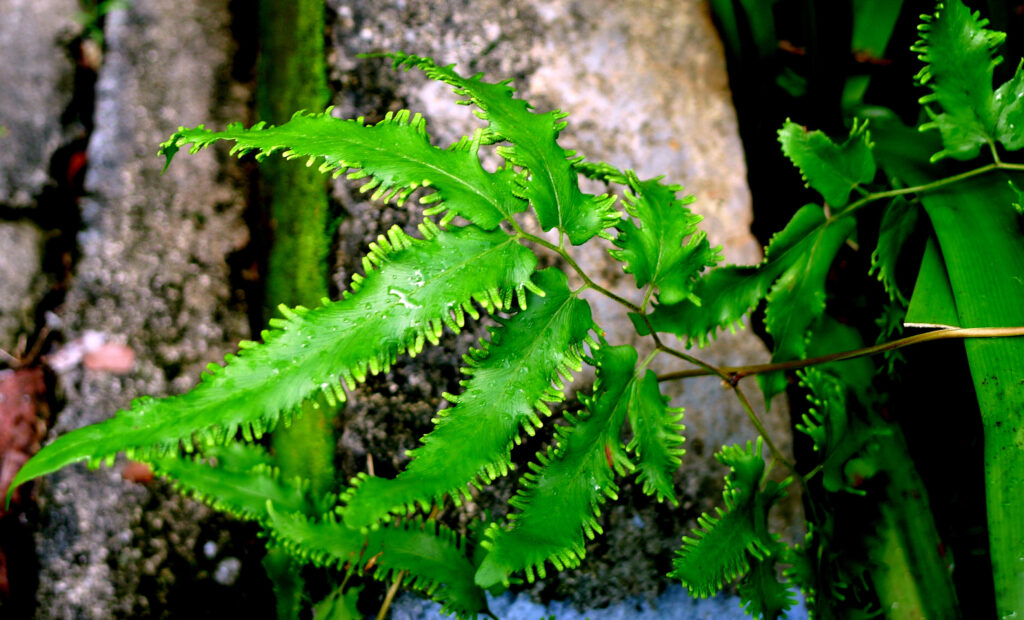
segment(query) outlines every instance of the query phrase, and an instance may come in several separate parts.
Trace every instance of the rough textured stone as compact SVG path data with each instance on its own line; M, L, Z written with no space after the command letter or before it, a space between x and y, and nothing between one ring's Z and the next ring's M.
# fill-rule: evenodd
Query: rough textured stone
M365 116L371 123L390 110L405 108L425 114L428 130L438 144L448 144L481 124L466 107L455 106L448 86L427 81L417 72L393 72L387 62L356 58L358 53L400 50L455 64L465 76L482 71L491 80L513 78L520 95L542 111L557 107L570 114L561 143L592 159L636 169L642 178L661 175L684 185L699 198L692 208L706 217L704 224L713 244L723 244L727 262L757 262L760 250L748 229L752 218L743 155L730 98L721 46L712 26L706 1L600 1L458 0L441 4L421 1L371 2L328 0L334 12L330 58L337 111L343 117ZM546 594L594 607L633 594L652 596L659 588L680 535L699 513L719 503L723 469L711 456L720 445L753 439L756 433L737 400L712 377L663 386L676 405L686 406L687 456L677 478L681 507L651 506L639 490L627 484L620 502L606 510L606 534L590 544L584 568L543 584ZM440 370L429 365L434 359L401 364L393 378L428 386L427 397L418 390L407 401L400 383L397 396L366 396L350 408L347 428L377 428L397 410L431 410L445 384L438 381L458 365L466 344L455 338ZM368 204L341 181L334 191L351 216L342 224L337 284L342 287L352 274L367 243L395 223L409 231L419 216L411 210ZM769 355L754 333L744 331L720 340L697 355L717 365L763 362ZM622 295L636 299L638 294L601 243L572 251L584 269ZM621 306L598 295L589 295L596 318L613 344L639 343ZM785 450L790 444L788 418L778 402L763 419ZM783 505L777 525L794 537L798 502ZM676 360L659 358L652 366L661 371L680 368ZM345 441L342 447L366 449L378 460L397 457ZM758 410L765 409L752 382L744 388ZM512 490L499 482L493 510Z
M87 198L82 201L81 257L62 314L67 339L91 329L105 333L107 340L126 344L137 353L134 371L122 376L77 367L60 376L66 402L51 433L55 435L106 418L138 396L180 392L194 384L204 364L219 359L248 331L245 317L230 287L226 257L247 243L247 230L241 218L242 192L212 151L178 161L163 176L156 148L178 126L245 116L229 86L233 46L227 0L148 0L108 14L106 33L108 49L97 84L95 129L88 150ZM211 512L179 497L162 484L147 488L122 481L119 466L92 473L79 466L62 470L39 484L39 501L43 523L37 539L41 571L37 613L40 618L156 617L168 613L166 598L177 582L202 578L189 572L201 565L193 557Z
M0 138L0 204L15 207L32 206L35 197L49 181L49 161L63 139L61 115L71 101L73 65L66 50L66 42L80 27L72 20L80 8L77 0L0 0L0 85L0 126L7 131Z
M32 330L35 306L41 296L43 279L40 275L44 242L43 233L34 225L28 222L0 222L0 246L4 258L0 262L0 349L10 352L14 350L19 334Z

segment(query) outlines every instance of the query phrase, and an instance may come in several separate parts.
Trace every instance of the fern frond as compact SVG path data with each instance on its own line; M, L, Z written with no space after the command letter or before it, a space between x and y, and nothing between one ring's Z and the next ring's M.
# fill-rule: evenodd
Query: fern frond
M171 456L154 459L148 462L158 476L168 479L176 490L186 494L218 511L230 514L240 519L266 523L268 517L266 509L268 499L283 510L308 514L314 511L314 503L308 495L309 483L299 479L288 481L283 479L267 453L261 447L234 443L224 446L214 446L195 458Z
M445 396L454 406L437 414L434 430L422 439L423 445L409 452L413 459L407 469L391 480L362 475L353 481L354 487L344 494L343 520L352 528L370 527L390 513L403 514L418 506L428 510L431 503L450 495L458 503L469 494L468 484L484 485L509 471L512 445L520 443L522 429L532 436L541 425L540 414L551 415L546 403L562 401L563 377L569 381L572 371L580 369L584 342L596 348L588 333L595 328L588 303L570 292L565 274L555 268L537 272L534 282L547 296L530 298L527 309L502 322L502 327L491 332L491 341L465 356L463 394Z
M613 257L626 263L624 270L634 275L638 289L650 284L658 289L658 300L664 304L673 304L688 300L700 306L700 299L695 296L693 287L699 275L705 268L715 266L720 258L720 250L711 248L704 232L697 227L703 218L692 213L686 206L695 201L691 195L679 200L676 194L684 189L678 185L667 185L660 182L660 178L640 181L634 172L628 171L626 175L627 190L624 201L626 212L641 222L639 227L628 217L618 223L619 234L613 243L620 249L609 251Z
M630 387L628 410L628 417L633 437L626 449L635 452L638 477L644 492L649 495L656 494L659 502L667 499L674 505L678 504L674 491L673 473L678 469L685 451L681 446L684 441L682 433L685 428L681 423L684 409L667 407L667 398L660 393L656 374L649 369L642 379L635 380Z
M263 344L242 341L240 354L227 356L227 366L211 365L199 385L184 395L162 399L142 398L107 421L70 432L46 447L20 471L16 485L82 459L97 464L123 450L143 460L177 449L180 440L190 449L192 436L207 445L226 443L240 428L249 441L272 429L283 415L286 425L301 402L320 394L331 404L346 399L341 380L351 389L368 375L388 370L402 352L418 353L428 341L435 344L445 325L457 331L464 322L464 313L478 316L473 300L488 311L509 306L513 297L525 304L524 288L537 289L528 279L536 266L536 256L503 231L486 232L472 226L443 232L428 220L420 227L425 239L412 238L395 227L371 246L371 253L363 260L366 276L353 276L352 290L343 294L344 299L312 309L282 309L287 318L270 321L275 330L263 332Z
M739 583L737 588L743 606L747 613L753 617L773 620L781 617L796 604L796 598L787 580L780 581L776 567L780 558L789 556L788 547L781 543L776 543L770 550L770 556L762 560L753 559L751 568Z
M944 149L931 157L933 162L948 156L960 160L971 159L978 155L981 148L1001 141L1008 148L1014 149L1024 147L1024 139L1021 135L1021 124L1024 120L1024 107L1013 97L1024 89L1024 80L1019 67L1016 76L996 92L993 88L994 68L1003 61L995 52L1005 39L1005 33L985 29L989 22L965 6L961 0L945 0L938 5L935 15L922 15L921 38L912 49L925 64L916 77L921 85L930 87L932 92L920 99L932 121L921 126L920 130L939 129ZM941 111L937 111L928 104L938 104Z
M614 197L606 194L598 196L583 193L579 188L578 176L572 165L579 159L574 152L563 149L557 143L558 134L566 125L563 119L568 115L557 110L543 114L531 112L532 106L524 100L514 98L514 89L506 82L490 83L483 81L481 74L466 79L454 71L454 65L439 66L431 59L399 52L385 55L392 58L396 68L416 68L422 70L428 78L449 84L457 95L467 98L459 103L471 103L479 108L478 116L488 123L484 139L488 143L506 141L511 144L498 147L498 152L509 164L527 169L528 173L517 178L516 195L530 202L544 231L557 228L567 234L572 244L579 245L596 235L610 238L604 230L617 222L621 216L614 207Z
M898 259L906 241L916 228L920 207L898 196L885 209L879 229L879 235L876 248L872 253L869 275L875 275L882 284L891 301L899 300L904 307L908 302L900 290L895 276Z
M208 130L201 125L192 129L181 128L161 145L160 154L166 157L168 166L179 148L192 144L190 152L195 153L220 140L235 141L230 153L240 157L254 151L258 161L278 151L285 159L306 158L309 166L322 159L318 170L338 176L350 169L348 179L370 179L359 188L362 193L372 192L372 200L394 201L400 206L416 188L425 187L437 190L421 198L420 203L439 203L426 211L426 216L448 211L442 225L458 214L484 229L493 230L500 222L525 209L528 204L513 194L517 175L505 167L492 174L482 168L478 154L482 133L463 139L447 150L430 145L423 118L418 114L410 117L409 111L390 112L376 125L365 125L363 119L343 120L332 118L330 109L321 114L298 112L286 123L275 127L261 122L246 130L239 122L218 133Z
M730 266L714 269L695 284L693 293L704 302L699 306L687 300L672 305L658 304L647 318L656 331L672 333L702 347L723 328L733 331L747 313L763 298L770 297L777 308L787 307L792 317L773 310L771 332L776 342L772 360L793 359L805 346L806 332L823 308L822 278L838 249L850 233L854 224L853 217L829 221L819 205L806 205L797 212L784 229L775 235L766 248L764 261L758 266ZM640 316L630 315L639 333L645 335L650 331ZM794 300L794 306L777 305Z
M520 511L510 515L507 526L491 524L486 532L487 540L481 543L488 551L476 575L476 583L486 588L499 584L508 585L511 573L524 570L529 581L546 576L545 562L551 562L559 571L577 566L585 555L585 542L603 531L597 519L600 515L600 506L607 498L616 499L618 488L614 482L615 468L625 472L628 462L622 452L620 434L624 421L637 359L637 351L629 345L602 349L598 357L598 379L593 397L584 399L587 411L577 417L565 414L571 425L557 427L557 444L538 456L538 463L530 463L531 472L524 474L522 487L509 503Z
M830 206L839 208L847 204L852 190L872 181L877 171L867 120L859 124L855 119L846 142L837 145L821 130L812 131L787 119L778 133L778 139L786 156L800 171L806 185L819 192Z
M856 226L856 220L851 217L828 221L820 206L813 205L803 207L820 217L821 225L808 237L794 261L778 278L767 296L764 323L773 340L772 363L805 358L809 333L812 327L825 311L825 282L835 256ZM786 378L782 371L758 374L758 380L767 403L786 388Z
M328 516L326 520L315 522L297 513L286 514L268 504L270 534L295 557L318 566L332 566L361 574L372 573L375 578L383 581L392 579L401 571L405 571L404 583L440 603L444 613L455 613L459 618L474 617L486 610L486 599L483 591L473 581L474 567L467 556L465 541L461 536L434 521L407 520L362 533Z
M769 557L776 541L766 530L767 511L779 497L774 493L758 502L760 480L764 470L764 462L761 456L762 442L759 437L756 443L748 442L745 448L740 446L727 446L715 455L717 459L731 468L723 494L725 508L716 507L716 515L703 514L698 520L699 527L694 530L695 537L685 537L674 561L674 570L669 576L680 580L694 597L711 597L726 584L744 575L750 568L751 559L759 561Z

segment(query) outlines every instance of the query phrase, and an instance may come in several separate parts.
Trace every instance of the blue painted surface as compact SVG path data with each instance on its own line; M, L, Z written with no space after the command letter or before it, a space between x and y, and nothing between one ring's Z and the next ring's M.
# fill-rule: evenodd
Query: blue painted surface
M722 596L699 600L691 598L679 584L671 584L652 604L640 598L631 598L611 607L580 612L567 602L557 601L544 605L532 601L527 594L521 593L514 595L508 592L498 597L488 596L491 611L502 620L537 620L554 616L557 620L659 620L668 618L682 620L744 620L750 617L744 613L738 597ZM392 620L431 620L442 617L439 605L407 594L397 600L392 611ZM808 620L808 614L802 596L798 596L800 603L785 617L789 620Z

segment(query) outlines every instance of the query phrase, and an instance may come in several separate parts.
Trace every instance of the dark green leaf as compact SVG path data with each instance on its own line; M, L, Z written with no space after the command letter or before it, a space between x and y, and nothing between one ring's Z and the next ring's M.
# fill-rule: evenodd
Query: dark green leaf
M904 305L908 302L900 290L896 278L896 267L904 244L916 228L918 217L919 207L898 196L887 207L882 218L877 246L871 256L872 264L868 274L876 274L892 300L900 300Z
M821 225L801 243L802 251L780 276L767 296L767 304L765 312L765 326L773 341L772 362L793 360L806 357L807 338L810 329L825 310L825 281L836 253L856 226L852 217L826 221L824 213L820 211ZM785 373L777 372L758 374L758 379L767 402L786 388Z

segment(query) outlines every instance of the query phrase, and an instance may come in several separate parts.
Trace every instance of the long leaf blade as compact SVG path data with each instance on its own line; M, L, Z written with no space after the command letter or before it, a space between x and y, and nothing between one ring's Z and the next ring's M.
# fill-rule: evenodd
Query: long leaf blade
M545 563L550 561L558 570L578 565L585 554L585 542L603 530L596 519L606 498L617 498L617 487L614 481L616 453L622 458L619 435L625 416L638 353L631 345L601 350L598 366L598 383L593 397L585 401L588 412L575 419L568 415L571 425L558 427L557 445L538 455L539 463L531 463L531 472L524 475L524 485L510 503L520 510L510 516L508 526L490 525L486 534L489 539L482 544L489 549L476 575L476 583L485 588L500 584L508 584L512 573L525 569L529 581L546 576Z
M321 159L319 171L337 176L350 169L349 178L371 178L361 189L362 193L373 190L373 199L394 200L401 205L410 193L421 186L438 190L420 201L431 203L443 201L441 205L433 207L428 214L445 210L464 217L484 229L491 230L500 222L525 209L527 204L513 194L517 175L505 168L493 173L483 170L477 153L481 137L479 133L472 139L464 139L446 150L430 145L422 116L418 114L411 117L407 110L389 114L376 125L365 125L362 119L342 120L331 117L330 110L321 114L296 113L288 122L278 126L259 124L247 129L236 123L219 132L208 131L201 125L192 129L181 128L161 146L160 154L166 157L168 166L178 149L191 144L190 152L194 153L220 140L233 141L232 153L241 156L254 151L258 161L278 151L286 158L307 158L309 166Z
M403 351L418 352L427 341L435 343L445 324L456 331L462 323L464 311L477 316L473 300L489 310L523 291L536 264L536 257L513 238L500 231L486 232L472 226L445 232L432 224L421 225L425 240L415 239L394 228L387 238L381 236L364 262L367 274L353 278L353 291L344 293L344 299L309 310L299 307L274 323L277 329L263 332L263 345L245 341L238 356L228 356L224 368L212 363L200 384L187 394L163 399L141 398L109 420L68 433L47 446L22 468L12 487L80 460L112 459L117 452L161 453L176 449L179 441L189 442L194 433L204 444L224 444L240 428L248 440L272 429L283 414L287 418L305 400L321 393L329 403L346 399L341 380L351 389L368 375L388 369Z

